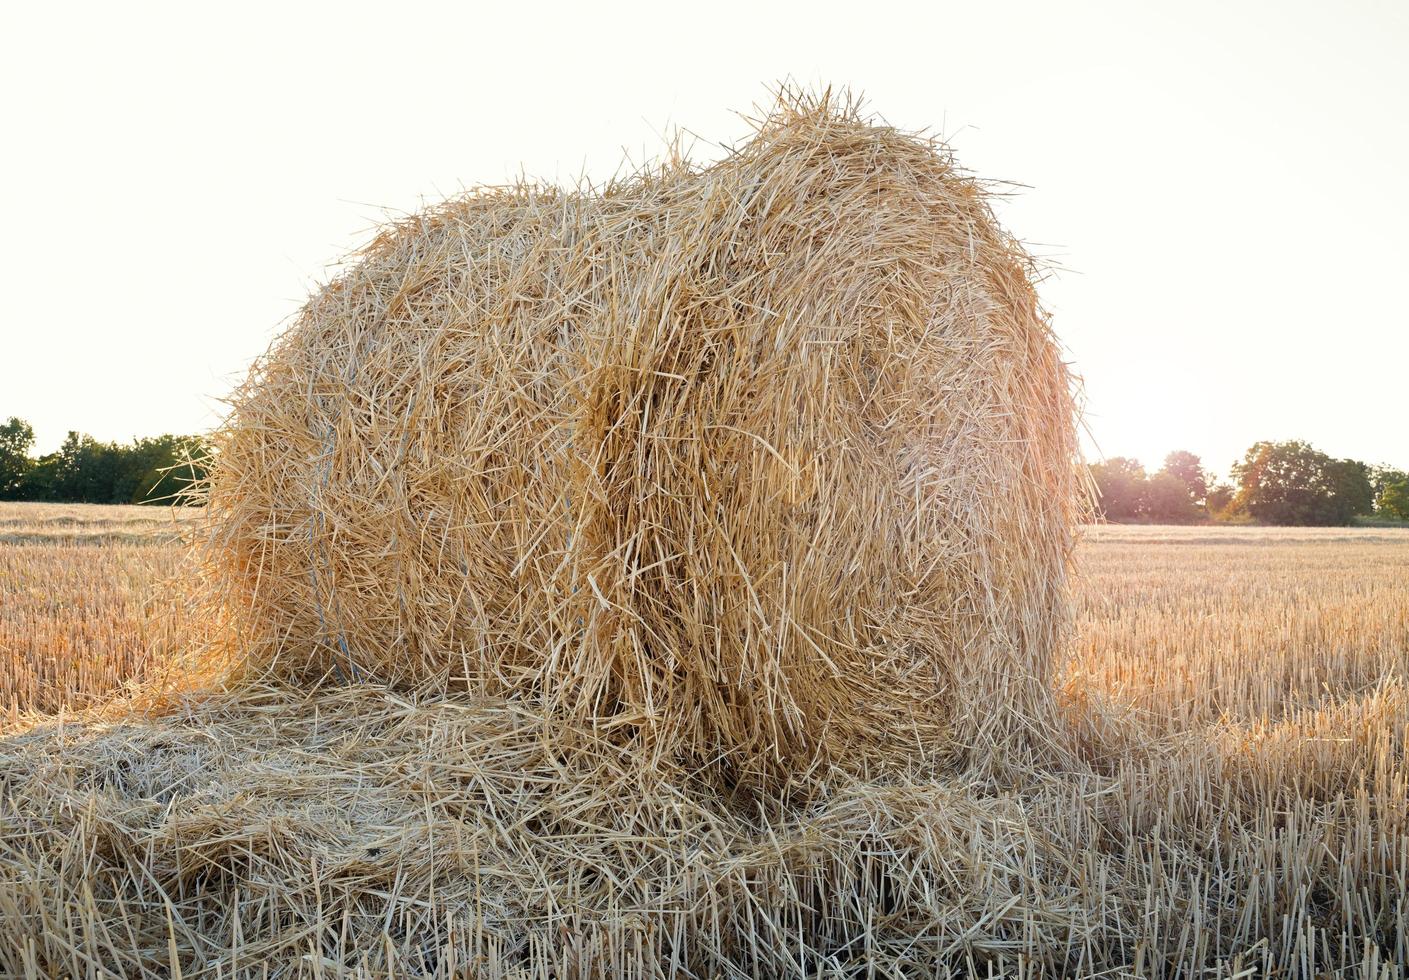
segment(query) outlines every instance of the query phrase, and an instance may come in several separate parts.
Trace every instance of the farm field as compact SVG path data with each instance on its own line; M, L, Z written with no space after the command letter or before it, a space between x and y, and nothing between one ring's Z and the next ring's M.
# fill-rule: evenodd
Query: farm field
M1196 723L1273 720L1356 695L1409 672L1409 531L1396 529L1121 526L1087 527L1077 558L1076 640L1061 676L1067 696L1141 718L1144 726L1169 733ZM199 510L158 507L0 503L0 704L9 715L92 704L141 674L154 625L151 618L161 585L176 573Z
M1021 975L1042 975L1044 966L1017 958L1016 948L1055 948L1070 975L1195 975L1205 968L1240 975L1393 977L1409 957L1409 909L1402 896L1409 871L1409 769L1404 762L1409 696L1409 532L1391 529L1103 527L1088 528L1077 554L1076 622L1056 687L1085 774L1028 795L1017 817L986 788L976 819L992 836L971 832L966 860L1009 858L1023 867L1010 875L953 866L965 897L948 921L926 921L944 947ZM147 649L180 628L156 597L181 563L180 537L198 515L166 509L0 504L0 771L41 771L26 747L49 713L97 704L148 669ZM0 902L0 973L49 976L55 963L83 963L83 951L64 941L56 904L11 882L14 891ZM196 897L175 895L152 919L171 931L166 946L189 974L215 957L191 936ZM19 806L0 774L0 856L20 854L42 817ZM260 752L282 739L304 739L299 760L330 743L350 768L372 766L332 732L275 731L271 714ZM254 854L269 826L236 828L247 897L262 894ZM871 952L899 964L917 954L880 925ZM125 973L164 972L135 951ZM386 961L408 962L390 947L410 926L387 932ZM11 955L4 943L27 931L31 947ZM181 798L168 791L162 809L179 820ZM86 792L80 779L69 790L68 807ZM113 950L139 940L109 935Z
M199 513L190 508L10 503L0 503L0 717L23 710L47 712L84 706L115 692L128 680L143 674L149 648L171 621L156 612L161 584L176 574L182 553L180 537Z

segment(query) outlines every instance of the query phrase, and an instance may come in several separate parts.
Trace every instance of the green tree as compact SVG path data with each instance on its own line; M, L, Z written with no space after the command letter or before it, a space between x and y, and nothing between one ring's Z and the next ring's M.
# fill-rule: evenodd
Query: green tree
M1409 521L1409 476L1400 481L1386 484L1379 494L1377 505L1377 512L1387 517L1398 520Z
M1208 491L1205 502L1210 514L1219 514L1226 510L1233 501L1236 493L1236 489L1232 485L1220 482Z
M1197 504L1191 499L1188 484L1174 473L1163 470L1149 479L1145 489L1144 514L1150 519L1159 523L1179 524L1192 522L1198 518Z
M1140 517L1144 511L1147 477L1142 465L1136 460L1123 457L1114 457L1101 463L1091 465L1090 472L1099 492L1098 509L1106 519L1114 521L1127 521Z
M1176 477L1185 487L1192 504L1203 504L1208 494L1208 475L1202 466L1200 457L1188 451L1178 450L1168 455L1160 472Z
M1390 484L1409 481L1409 474L1399 468L1384 464L1370 467L1370 477L1373 488L1377 494Z
M113 488L118 472L119 460L111 445L100 443L91 436L70 430L57 453L57 462L53 489L56 499L68 502L108 503L123 502L114 499Z
M0 499L14 499L19 496L25 475L35 465L29 455L34 440L34 434L31 425L18 417L10 417L6 423L0 426Z
M1238 501L1257 520L1273 524L1296 525L1328 525L1348 523L1354 515L1368 512L1372 498L1368 467L1358 461L1335 460L1302 441L1272 442L1261 441L1250 447L1242 461L1234 464L1233 473L1239 484Z
M59 499L57 489L59 457L57 453L50 453L34 461L24 474L15 493L16 499L28 501L54 501Z
M202 483L207 475L210 450L208 444L199 437L166 435L136 440L128 454L120 493L125 493L128 501L134 503L186 503L193 486Z
M1382 498L1387 488L1397 484L1409 484L1409 473L1384 464L1370 468L1370 479L1375 501L1375 508L1377 512L1383 509Z
M209 447L200 437L167 435L138 439L127 445L101 442L85 434L70 431L60 449L32 463L14 494L22 499L116 504L193 502L182 497L191 485L205 480Z
M1363 462L1345 459L1331 461L1327 468L1327 476L1331 491L1330 508L1335 524L1349 524L1353 517L1373 513L1375 496L1370 477L1370 468Z

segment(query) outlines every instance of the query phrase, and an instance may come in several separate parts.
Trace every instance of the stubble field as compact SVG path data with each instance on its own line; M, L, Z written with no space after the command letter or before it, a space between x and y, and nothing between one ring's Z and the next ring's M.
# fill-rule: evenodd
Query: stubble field
M1083 894L1068 896L1070 915L1098 936L1105 903L1100 869L1119 868L1120 904L1143 891L1144 921L1117 960L1131 973L1196 973L1205 967L1310 976L1328 968L1359 976L1397 976L1409 954L1409 911L1402 895L1409 877L1409 774L1404 757L1409 703L1409 530L1102 527L1089 529L1078 551L1077 621L1057 689L1082 757L1099 779L1101 800L1080 805L1100 818L1033 828L1066 842ZM182 534L196 515L154 508L2 504L0 519L0 748L54 712L79 710L111 697L148 670L151 652L182 628L160 586L180 568ZM1124 915L1111 897L1110 919ZM1106 839L1080 839L1095 829Z
M198 515L194 510L155 507L0 503L0 714L16 722L20 714L82 707L108 696L143 673L150 649L171 627L171 604L157 603L162 585L176 574L182 553L179 537Z

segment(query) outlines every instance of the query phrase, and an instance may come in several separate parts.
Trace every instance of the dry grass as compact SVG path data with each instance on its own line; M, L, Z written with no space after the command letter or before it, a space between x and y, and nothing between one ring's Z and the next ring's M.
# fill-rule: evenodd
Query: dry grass
M146 547L173 543L184 538L202 517L200 509L153 506L0 502L0 545L126 545Z
M787 975L808 968L822 975L932 975L942 964L1013 976L1166 975L1399 977L1409 952L1409 831L1403 734L1409 721L1409 535L1394 531L1096 528L1081 547L1078 638L1060 674L1067 719L1090 770L1050 774L1025 787L920 778L864 788L840 779L823 802L790 814L746 814L675 784L643 786L619 750L518 707L457 697L419 703L384 689L334 688L291 703L287 691L195 704L185 717L13 726L0 748L0 973L7 975L148 975L235 975L487 976L669 974L674 964L700 975ZM66 583L38 629L59 633L69 604L93 589L83 573L105 549L139 570L171 545L70 548ZM5 566L47 575L46 546L0 547ZM70 671L64 701L111 689L115 676L87 680ZM0 618L5 637L17 633L10 577ZM141 605L143 570L114 611ZM102 655L102 648L70 647L71 656ZM19 661L6 650L4 684Z
M112 695L131 680L140 679L160 629L170 629L170 620L156 614L157 586L175 573L181 557L175 543L197 515L195 511L152 507L0 503L0 688L0 715L15 717L20 708L48 712L85 706Z
M1377 698L1385 685L1409 680L1409 532L1391 529L1110 527L1092 528L1081 572L1079 633L1061 685L1074 697L1103 700L1122 713L1122 727L1138 727L1142 739L1262 730Z

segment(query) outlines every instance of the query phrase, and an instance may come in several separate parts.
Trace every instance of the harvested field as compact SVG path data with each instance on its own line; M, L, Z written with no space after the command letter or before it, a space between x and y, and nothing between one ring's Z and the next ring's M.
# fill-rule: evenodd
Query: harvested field
M96 962L119 975L449 976L482 955L482 976L548 964L668 973L671 953L727 924L754 940L693 961L700 972L784 974L804 963L824 974L932 972L937 963L1011 974L1401 976L1409 932L1403 899L1409 869L1403 733L1409 721L1409 534L1397 531L1102 527L1088 530L1079 548L1076 641L1060 667L1057 690L1090 772L1053 775L1029 787L915 779L879 790L839 784L827 800L786 818L743 815L677 787L620 788L603 797L553 795L564 767L621 777L621 760L599 743L551 738L544 720L461 696L422 703L387 690L333 689L296 700L272 690L262 699L214 699L173 720L11 721L0 749L0 973L25 977L83 973ZM141 606L148 559L176 548L97 545L68 562L92 568L105 548L124 597L113 611ZM11 645L17 626L11 596L27 575L52 576L41 551L0 546L8 572L0 626ZM91 584L77 572L56 580L50 633ZM114 685L71 672L68 699L103 693ZM102 656L98 631L67 647L70 657ZM7 689L15 689L13 646L2 647ZM24 522L29 504L0 508L5 520ZM553 929L524 929L525 916L548 915ZM636 862L645 876L627 881L618 869Z
M159 585L175 574L182 558L178 542L199 511L153 507L0 503L0 714L13 716L21 709L48 712L91 705L119 691L127 682L143 678L149 650L164 630L171 630L174 608L169 602L158 609Z

